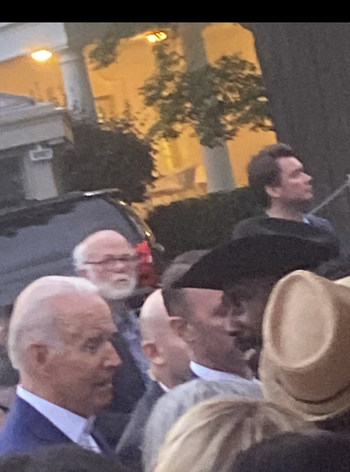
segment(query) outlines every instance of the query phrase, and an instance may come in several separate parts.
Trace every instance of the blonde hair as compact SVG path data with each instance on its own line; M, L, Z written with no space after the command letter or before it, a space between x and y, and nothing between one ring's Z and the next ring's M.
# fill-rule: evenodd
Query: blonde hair
M173 388L161 397L153 408L146 424L143 436L142 451L142 459L145 472L153 472L156 463L160 448L164 443L166 435L179 418L193 406L203 401L217 396L240 395L263 399L263 396L259 384L242 378L240 379L221 380L217 381L197 378L186 382Z
M289 411L270 402L238 396L216 397L202 402L194 406L177 421L170 430L160 450L157 463L154 472L182 472L186 470L193 472L230 472L234 462L239 452L248 448L255 443L283 432L293 431L300 432L308 431L316 428L307 423L303 419Z

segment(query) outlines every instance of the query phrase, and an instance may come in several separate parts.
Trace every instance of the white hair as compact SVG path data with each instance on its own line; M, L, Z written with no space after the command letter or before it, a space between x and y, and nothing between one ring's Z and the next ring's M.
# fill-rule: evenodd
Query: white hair
M73 264L76 271L78 271L83 268L84 263L85 265L86 245L84 241L80 243L74 248L74 249L72 253Z
M46 276L38 279L31 283L20 293L15 302L9 325L8 336L8 346L9 356L13 367L19 370L24 369L26 364L26 354L28 346L34 342L44 342L58 348L63 346L63 340L60 334L57 323L58 322L57 311L54 309L53 298L64 293L78 292L98 294L98 289L93 283L81 277L57 276Z

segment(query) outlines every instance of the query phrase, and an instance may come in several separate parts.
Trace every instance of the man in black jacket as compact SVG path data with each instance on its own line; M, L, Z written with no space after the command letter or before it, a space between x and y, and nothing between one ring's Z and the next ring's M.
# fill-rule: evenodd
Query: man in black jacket
M176 386L188 380L190 374L189 365L189 356L186 343L171 329L168 314L164 305L161 290L158 289L147 297L140 311L140 322L142 346L150 364L150 376L152 380L143 396L139 401L123 434L118 443L116 451L122 462L136 470L141 470L141 445L144 426L155 403L164 393Z
M314 196L313 193L312 177L306 172L302 163L296 155L295 152L289 145L282 143L277 143L265 147L252 157L247 168L249 185L256 197L258 202L264 209L267 216L274 218L303 222L312 226L321 227L336 236L335 229L329 220L321 218L309 213Z

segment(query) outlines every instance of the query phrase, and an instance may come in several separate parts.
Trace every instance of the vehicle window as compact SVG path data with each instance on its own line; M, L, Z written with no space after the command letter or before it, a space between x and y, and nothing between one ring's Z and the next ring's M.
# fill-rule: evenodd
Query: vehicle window
M113 229L120 232L135 245L143 240L140 228L136 228L120 209L103 198L90 198L85 200L61 202L57 205L29 209L24 213L19 213L15 219L4 216L0 222L0 285L2 289L0 293L0 306L10 303L24 287L34 279L43 275L56 274L70 275L74 273L72 265L71 254L75 245L92 232L102 229Z

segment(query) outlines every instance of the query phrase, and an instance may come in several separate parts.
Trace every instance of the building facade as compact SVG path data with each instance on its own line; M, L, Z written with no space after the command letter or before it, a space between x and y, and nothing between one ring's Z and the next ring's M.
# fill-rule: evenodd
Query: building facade
M17 94L33 98L37 104L50 102L57 107L65 107L69 110L78 110L91 117L108 118L122 116L127 108L139 118L140 129L150 127L156 116L156 111L144 105L140 89L146 79L157 70L152 46L143 35L121 41L118 47L117 61L107 67L97 69L88 56L91 49L108 27L110 23L0 23L0 93ZM154 187L150 189L150 199L153 205L205 193L207 189L207 169L203 162L203 150L193 129L189 128L178 138L171 141L162 140L157 143L156 163L159 177ZM202 28L202 36L208 61L212 63L222 56L238 53L245 59L258 65L252 34L238 23L207 23ZM227 142L227 147L236 185L241 186L247 183L246 166L250 156L263 146L275 142L274 132L253 132L243 128L234 140ZM53 52L52 58L46 63L35 63L31 57L32 52L45 47ZM181 54L184 48L178 37L172 40L174 48Z

